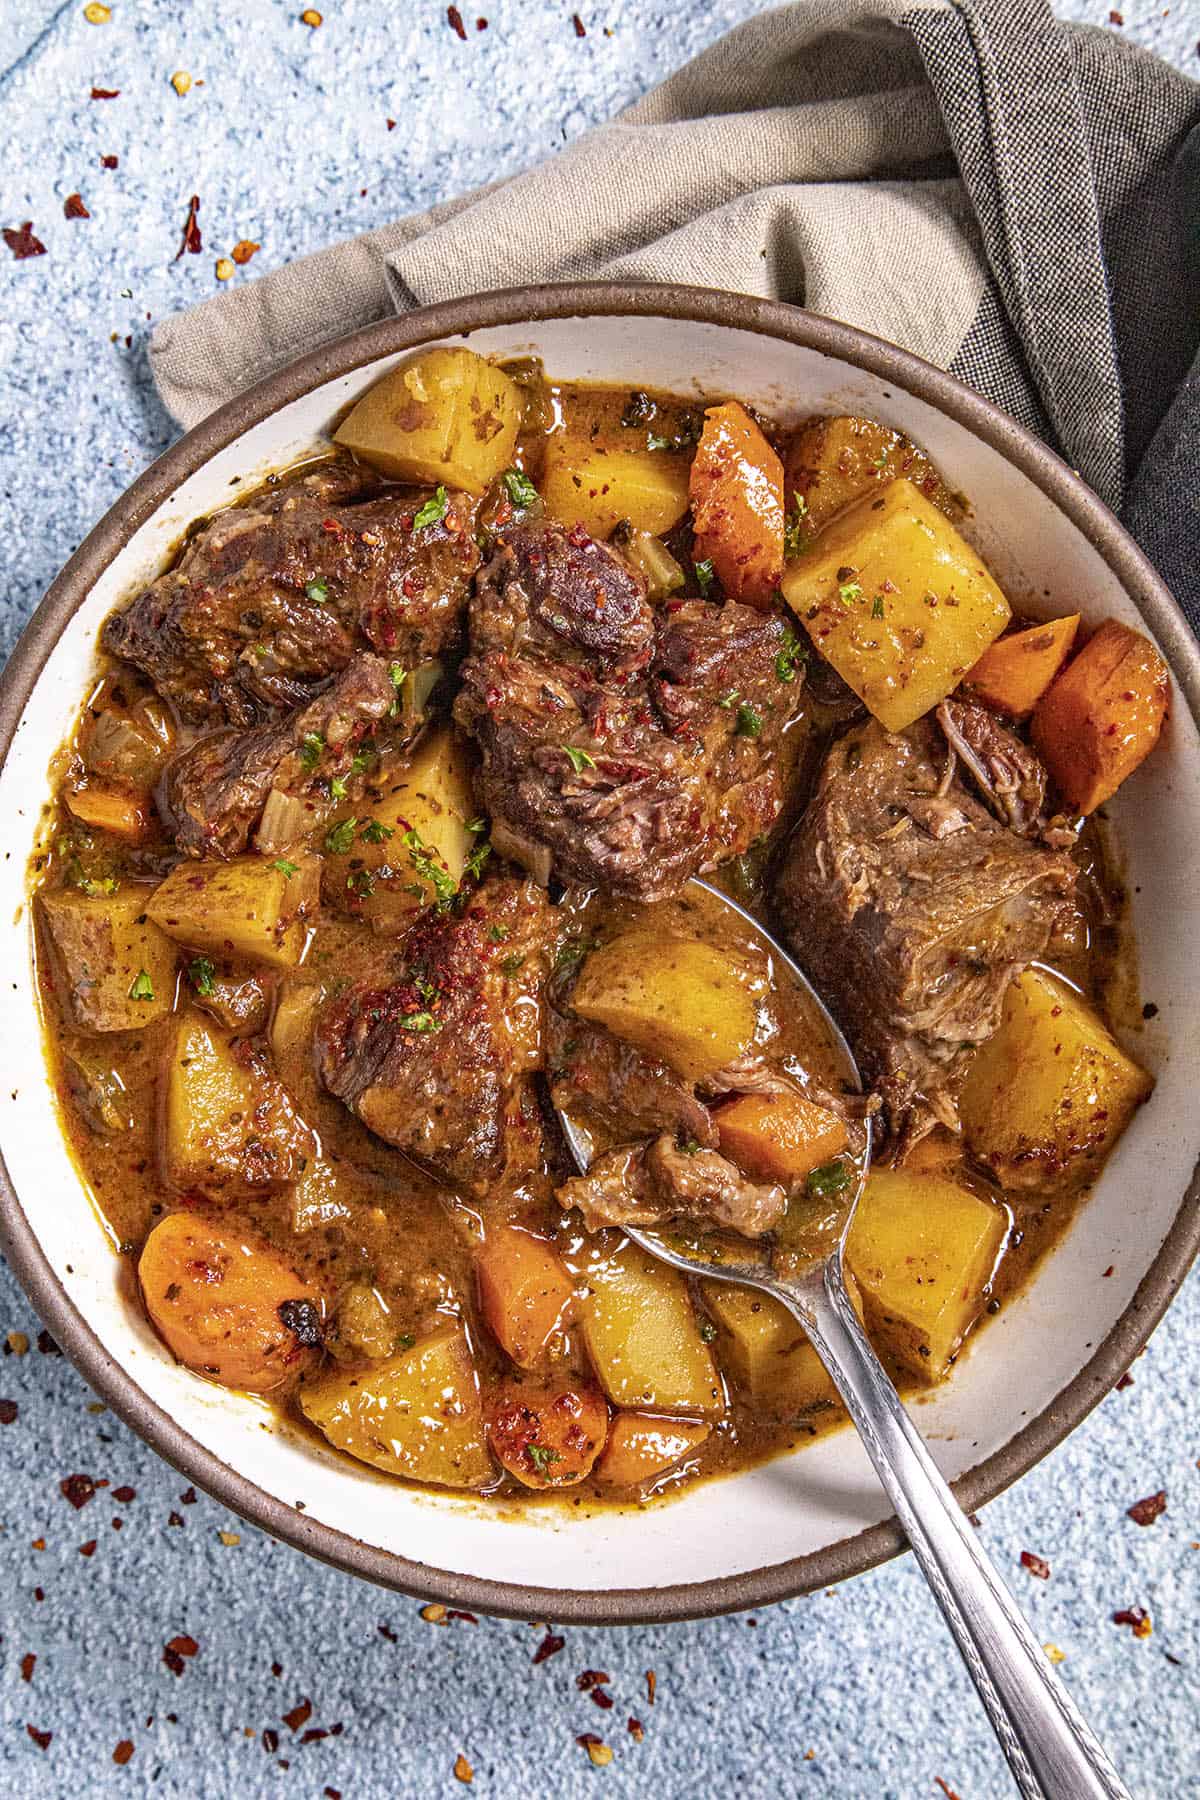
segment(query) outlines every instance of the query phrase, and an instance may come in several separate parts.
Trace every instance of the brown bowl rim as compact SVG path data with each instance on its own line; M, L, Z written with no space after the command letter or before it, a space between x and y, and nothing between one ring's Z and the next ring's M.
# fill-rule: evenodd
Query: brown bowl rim
M212 456L250 428L314 388L383 356L416 348L426 342L495 327L590 316L650 316L708 323L782 340L838 359L903 389L953 418L1026 475L1084 535L1116 576L1168 658L1194 719L1200 724L1200 648L1163 582L1111 512L1057 455L986 400L923 359L846 324L776 301L678 285L574 283L510 289L464 297L375 323L311 352L242 393L193 428L137 478L80 545L46 592L0 676L0 758L6 757L18 722L52 649L99 576L163 500ZM182 1430L103 1346L65 1292L37 1239L0 1154L0 1245L39 1316L97 1394L164 1459L217 1500L276 1537L334 1567L408 1594L499 1616L577 1624L657 1624L757 1607L842 1581L900 1553L907 1541L891 1519L809 1554L741 1574L659 1588L591 1590L549 1589L444 1571L377 1548L308 1517L249 1480ZM1200 1172L1197 1168L1169 1231L1128 1307L1086 1364L1055 1400L1000 1449L954 1482L955 1494L968 1513L990 1501L1050 1452L1109 1391L1145 1344L1181 1284L1200 1245Z

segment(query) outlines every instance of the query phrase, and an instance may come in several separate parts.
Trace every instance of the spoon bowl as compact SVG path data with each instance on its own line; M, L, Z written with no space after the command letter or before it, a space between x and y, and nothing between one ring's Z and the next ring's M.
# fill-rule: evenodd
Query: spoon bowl
M725 1232L692 1238L624 1224L623 1234L652 1256L687 1275L721 1281L768 1295L786 1308L800 1324L829 1373L861 1438L974 1681L1020 1792L1030 1800L1129 1800L1127 1789L1043 1653L926 1448L857 1318L846 1285L844 1259L846 1237L869 1171L873 1134L868 1112L855 1162L856 1174L816 1241L786 1231L756 1243ZM847 1090L862 1094L862 1083L850 1045L802 969L755 917L720 889L697 879L691 884L736 913L820 1016L840 1060ZM591 1138L557 1105L558 1122L581 1175L591 1162Z

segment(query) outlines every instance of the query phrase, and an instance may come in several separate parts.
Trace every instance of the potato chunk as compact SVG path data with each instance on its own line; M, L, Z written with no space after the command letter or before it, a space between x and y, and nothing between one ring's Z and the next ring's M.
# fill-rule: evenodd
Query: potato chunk
M865 495L830 523L801 559L789 565L781 582L785 598L804 624L815 645L888 731L899 732L940 702L973 666L1010 618L1009 604L975 551L923 493L909 481L899 478L874 495Z
M481 495L490 482L511 464L524 404L520 388L502 370L467 348L430 349L382 378L358 402L335 433L335 441L390 477L410 483L442 485Z
M147 916L153 897L148 887L124 887L112 895L88 895L77 889L42 889L37 898L55 972L77 1025L98 1032L136 1030L172 1009L176 984L176 948Z
M960 1098L960 1114L969 1147L1007 1188L1062 1188L1092 1179L1138 1107L1152 1091L1153 1079L1123 1052L1092 1008L1069 987L1041 969L1029 968L1008 987L998 1031L975 1052Z
M297 965L307 942L308 920L316 914L319 895L320 857L297 852L293 860L281 858L271 862L250 854L226 862L185 860L172 871L154 892L147 905L148 916L171 937L193 948L224 956L240 956L284 967Z
M724 1410L720 1378L699 1328L684 1279L626 1240L618 1249L607 1254L597 1245L585 1272L587 1291L578 1306L586 1346L600 1382L616 1406L715 1417Z
M640 1050L667 1063L688 1081L703 1080L744 1053L753 1041L757 1022L755 1005L744 970L706 942L642 929L623 934L588 955L570 1000L579 1016L600 1024Z
M1033 740L1065 802L1077 813L1090 813L1107 800L1155 747L1166 716L1169 692L1169 670L1153 644L1145 636L1114 620L1106 621L1051 685L1037 705L1031 727Z
M817 1167L834 1159L849 1143L844 1120L795 1090L781 1093L743 1094L719 1108L714 1116L722 1151L745 1173L757 1179L788 1184L803 1179Z
M1028 717L1055 678L1070 653L1081 618L1076 613L999 637L985 652L966 678L975 698L1010 717L1019 719Z
M313 1146L286 1093L274 1075L262 1048L224 1033L198 1011L187 1010L173 1021L164 1067L160 1107L160 1162L164 1182L179 1191L198 1190L209 1194L254 1193L282 1186L298 1178Z
M502 1349L519 1367L529 1370L544 1367L573 1300L573 1285L552 1245L508 1223L490 1229L475 1263L481 1308L485 1322Z
M314 1364L320 1348L323 1308L319 1297L276 1250L232 1225L228 1230L194 1213L184 1212L167 1215L152 1229L139 1258L138 1275L149 1318L177 1359L198 1373L224 1385L256 1393L268 1393Z
M1005 1213L952 1180L926 1173L913 1175L904 1170L876 1169L870 1174L847 1236L846 1261L864 1295L866 1317L874 1340L925 1381L935 1382L943 1376L964 1337L986 1304L988 1286L1008 1227Z
M704 429L691 466L690 485L696 552L700 558L710 560L726 593L737 600L764 608L772 604L783 567L784 543L783 464L754 421L738 402L729 402L706 410Z
M633 529L657 535L670 530L682 517L688 506L688 459L670 453L609 448L559 433L548 440L540 490L549 514L567 526L582 525L591 536L606 538L620 520L628 520Z
M798 498L803 504L799 511L802 541L806 542L849 504L901 476L917 486L939 509L947 512L952 504L935 466L907 437L876 421L852 415L808 418L796 429L785 459L785 485L789 512Z
M327 852L322 882L325 899L370 922L376 931L389 936L405 929L420 909L455 892L479 838L466 828L474 813L470 755L463 739L447 725L425 737L409 762L384 772L351 811L345 808L326 833Z
M562 1381L547 1385L526 1381L509 1383L492 1394L487 1404L485 1421L488 1441L495 1456L524 1486L538 1489L567 1487L588 1476L607 1439L609 1414L603 1395L591 1384Z
M782 1418L839 1401L836 1389L801 1326L783 1306L769 1297L719 1282L702 1283L703 1302L718 1329L717 1352L719 1363L736 1387L758 1409ZM862 1318L862 1299L852 1277L847 1282L856 1311Z
M336 1448L390 1474L433 1485L476 1490L489 1486L495 1475L486 1446L478 1380L465 1335L460 1327L449 1323L397 1355L356 1373L332 1369L301 1387L299 1398L304 1414Z
M702 1445L711 1433L710 1424L655 1417L649 1414L626 1412L617 1415L610 1428L608 1441L596 1468L596 1479L608 1487L638 1488L670 1470Z

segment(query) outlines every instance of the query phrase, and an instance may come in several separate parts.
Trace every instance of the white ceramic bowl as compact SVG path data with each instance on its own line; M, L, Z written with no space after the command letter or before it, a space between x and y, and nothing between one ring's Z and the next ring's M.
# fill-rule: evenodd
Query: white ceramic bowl
M270 1531L327 1560L410 1592L512 1615L610 1621L691 1616L766 1602L850 1574L895 1551L901 1542L854 1433L837 1432L797 1454L638 1512L531 1506L515 1519L470 1500L415 1491L324 1453L257 1403L210 1387L176 1365L148 1327L60 1135L39 1039L22 864L48 790L47 766L85 692L104 615L158 572L185 525L230 500L232 476L246 481L308 453L343 409L415 346L466 337L480 353L541 356L550 376L744 398L781 420L824 409L867 413L913 436L973 502L972 534L1004 585L1033 614L1081 609L1088 623L1114 616L1152 632L1173 667L1176 686L1166 738L1111 808L1127 861L1143 995L1160 1009L1130 1045L1159 1081L1066 1238L917 1415L922 1432L968 1508L980 1504L1035 1462L1103 1395L1140 1348L1185 1272L1200 1233L1193 1176L1200 1150L1195 1020L1200 1014L1200 743L1197 732L1200 660L1188 630L1158 580L1108 511L1041 445L941 372L862 334L784 306L677 288L594 287L531 290L466 300L369 329L305 359L214 415L142 476L72 558L27 630L0 688L0 725L9 749L0 777L0 914L20 923L0 940L8 1072L0 1105L4 1234L10 1260L50 1328L103 1398L191 1479Z

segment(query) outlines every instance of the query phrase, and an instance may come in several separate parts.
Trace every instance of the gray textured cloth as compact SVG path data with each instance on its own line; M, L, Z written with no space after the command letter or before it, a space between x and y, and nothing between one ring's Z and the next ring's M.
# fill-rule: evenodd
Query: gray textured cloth
M249 383L321 343L392 313L487 288L588 277L678 281L783 299L875 332L944 366L1052 443L1112 506L1119 508L1200 625L1200 577L1193 548L1200 514L1200 85L1109 33L1055 22L1043 0L933 0L805 0L768 11L735 30L619 117L539 168L314 255L161 324L151 346L153 370L166 406L189 425Z

